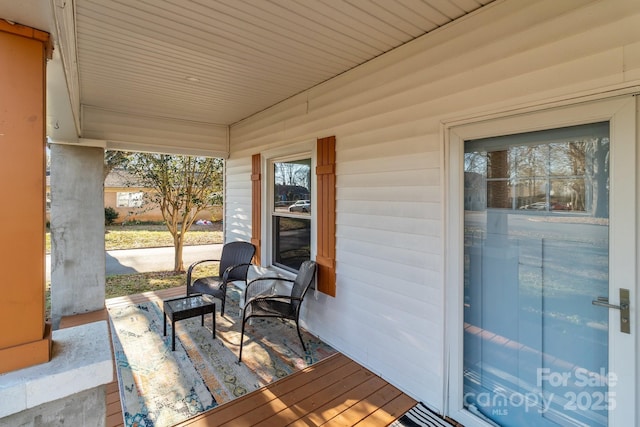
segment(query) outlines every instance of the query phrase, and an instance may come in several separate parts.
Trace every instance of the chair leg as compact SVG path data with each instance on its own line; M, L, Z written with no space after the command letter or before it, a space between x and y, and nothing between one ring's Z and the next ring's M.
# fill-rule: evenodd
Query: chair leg
M246 319L244 319L244 314L243 317L243 321L241 331L240 349L239 351L238 364L242 363L241 362L242 353L243 345L243 339L245 328Z
M303 340L300 329L298 322L296 320L296 324L298 335L300 339L302 346L303 349L306 354L306 347Z
M225 304L226 298L221 298L221 316L224 316L225 306Z

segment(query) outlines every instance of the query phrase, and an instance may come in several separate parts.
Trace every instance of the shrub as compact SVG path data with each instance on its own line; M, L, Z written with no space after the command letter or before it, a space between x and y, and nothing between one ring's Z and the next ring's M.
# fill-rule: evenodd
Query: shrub
M119 215L118 213L114 208L110 207L105 207L105 225L112 225L118 217Z

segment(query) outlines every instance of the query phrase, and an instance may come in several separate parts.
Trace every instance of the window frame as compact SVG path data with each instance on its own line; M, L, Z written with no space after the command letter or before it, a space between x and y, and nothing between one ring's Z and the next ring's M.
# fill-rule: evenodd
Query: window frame
M317 248L317 214L316 210L317 204L317 180L315 171L317 165L315 148L316 144L315 139L279 148L266 151L262 153L262 168L265 178L262 183L262 225L261 236L262 243L260 248L261 254L262 266L271 268L280 273L287 275L295 274L297 271L275 264L274 259L274 210L275 202L274 198L275 182L274 164L278 162L311 159L310 169L311 189L310 199L312 208L309 216L310 226L310 259L315 259ZM307 216L294 213L290 214L281 212L276 216L307 219Z

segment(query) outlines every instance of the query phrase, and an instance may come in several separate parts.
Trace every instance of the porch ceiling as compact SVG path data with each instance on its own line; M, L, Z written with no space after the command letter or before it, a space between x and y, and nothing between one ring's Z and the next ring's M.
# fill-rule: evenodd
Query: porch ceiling
M211 125L230 125L298 93L344 72L439 27L448 24L494 0L213 0L0 0L0 17L52 32L64 71L58 78L66 77L67 102L80 137L86 130L80 119L87 109L149 118L186 120ZM50 110L50 131L63 115ZM42 21L43 7L51 17L48 28ZM52 103L50 109L63 108Z

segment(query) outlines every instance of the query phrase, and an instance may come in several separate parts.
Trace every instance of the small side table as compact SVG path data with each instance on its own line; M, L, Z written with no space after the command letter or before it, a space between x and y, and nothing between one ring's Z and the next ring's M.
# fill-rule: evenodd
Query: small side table
M212 313L212 331L213 339L215 339L215 303L204 299L201 294L193 294L189 296L169 299L163 301L164 323L163 335L167 336L167 317L170 320L172 329L172 351L175 351L175 322L201 315L201 325L204 326L204 314Z

